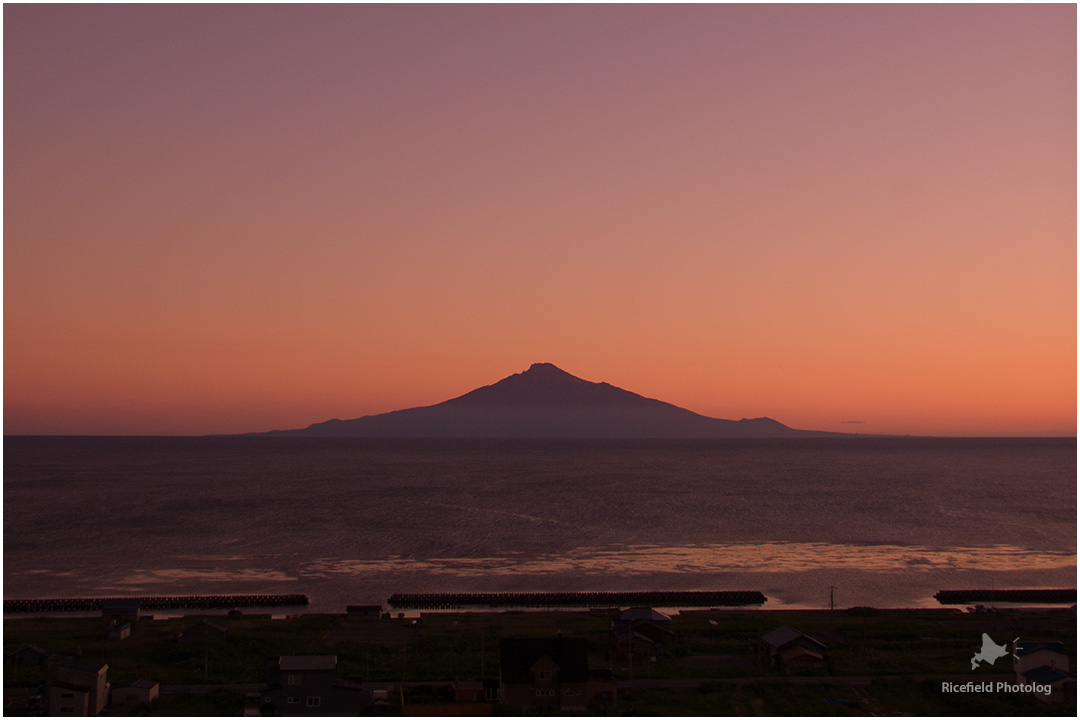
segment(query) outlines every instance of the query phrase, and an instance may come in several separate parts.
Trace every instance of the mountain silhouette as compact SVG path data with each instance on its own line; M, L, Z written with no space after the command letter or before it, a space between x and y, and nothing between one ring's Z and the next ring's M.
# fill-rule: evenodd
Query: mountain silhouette
M304 429L276 431L265 434L320 437L497 438L715 438L812 437L838 434L793 429L769 418L742 419L737 421L711 418L604 383L594 383L574 376L549 363L536 363L526 371L438 404L345 420L335 419L310 425Z

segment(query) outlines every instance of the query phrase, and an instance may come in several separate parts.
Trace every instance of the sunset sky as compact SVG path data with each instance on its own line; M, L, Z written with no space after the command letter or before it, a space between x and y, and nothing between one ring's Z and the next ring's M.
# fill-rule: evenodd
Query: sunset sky
M9 434L196 434L271 430L440 402L542 362L721 419L768 416L800 429L946 435L1076 435L1076 6L987 6L4 6L4 433Z

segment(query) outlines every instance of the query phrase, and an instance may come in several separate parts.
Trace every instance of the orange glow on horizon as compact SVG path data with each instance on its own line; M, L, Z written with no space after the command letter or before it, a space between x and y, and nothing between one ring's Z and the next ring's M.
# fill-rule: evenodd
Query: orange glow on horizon
M202 434L282 429L440 402L542 362L716 418L768 417L804 429L916 435L1076 435L1076 6L436 7L27 6L5 5L4 432L10 434Z

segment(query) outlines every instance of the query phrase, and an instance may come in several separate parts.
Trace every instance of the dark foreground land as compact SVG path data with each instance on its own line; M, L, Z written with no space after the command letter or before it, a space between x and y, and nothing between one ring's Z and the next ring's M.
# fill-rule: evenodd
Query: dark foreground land
M208 616L228 630L224 641L181 643L174 638L204 615L164 620L138 619L129 638L110 641L102 618L13 618L4 621L5 714L17 714L46 677L42 667L15 663L15 652L28 646L107 663L112 686L146 678L160 683L161 697L149 705L106 710L104 714L185 715L239 715L267 687L266 657L289 655L337 655L337 676L373 690L387 690L388 706L372 709L376 714L438 714L437 705L422 706L426 697L440 699L442 709L454 692L450 686L499 679L498 640L508 638L584 638L591 668L611 668L618 688L615 701L591 705L588 713L602 715L1076 715L1075 694L1060 703L1045 703L1025 693L944 693L941 682L1016 681L1010 656L971 670L971 657L981 648L983 634L1010 647L1013 639L1063 642L1075 673L1076 609L1016 609L972 614L953 610L882 610L857 608L833 611L785 610L729 610L685 611L671 616L671 636L658 649L630 661L613 643L611 614L606 610L582 611L429 613L416 620L391 618L351 620L344 615L303 615L287 618ZM828 645L826 672L817 674L786 674L769 666L760 658L761 637L786 624ZM489 710L502 715L532 714L536 711L494 703Z

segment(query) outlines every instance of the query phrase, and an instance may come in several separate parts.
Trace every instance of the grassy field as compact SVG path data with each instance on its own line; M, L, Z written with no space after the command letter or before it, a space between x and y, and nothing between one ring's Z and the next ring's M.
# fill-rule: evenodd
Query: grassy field
M652 660L613 669L620 680L702 681L698 689L635 688L621 691L614 714L789 714L844 715L871 712L911 712L917 714L1059 714L1060 705L1049 707L1026 698L941 694L939 681L915 680L913 676L971 674L970 660L986 632L1000 644L1018 638L1062 641L1075 652L1076 616L1073 610L961 613L951 610L891 610L853 609L832 611L726 610L683 612L672 617L673 640ZM229 632L225 643L179 643L173 638L196 619L138 620L129 639L107 640L102 619L43 618L4 621L5 686L34 687L44 680L42 669L15 665L10 653L32 643L51 652L81 655L108 663L110 682L117 684L145 677L167 685L259 684L265 681L265 658L280 655L332 654L338 656L338 676L381 682L474 681L498 676L498 639L506 637L575 637L587 640L592 667L608 667L610 618L604 612L489 612L424 614L415 626L397 619L349 621L342 615L304 615L286 620L217 617ZM807 633L828 644L829 677L865 677L857 684L810 680L794 682L758 662L759 638L783 624ZM242 696L222 690L217 697L168 695L148 710L156 714L211 715L210 708L240 708ZM999 661L1001 667L981 669L974 674L1010 672L1011 666Z

